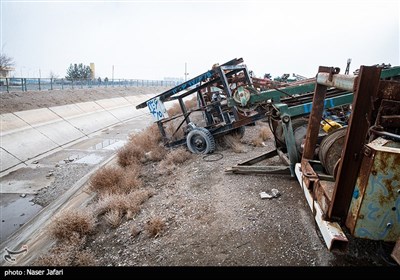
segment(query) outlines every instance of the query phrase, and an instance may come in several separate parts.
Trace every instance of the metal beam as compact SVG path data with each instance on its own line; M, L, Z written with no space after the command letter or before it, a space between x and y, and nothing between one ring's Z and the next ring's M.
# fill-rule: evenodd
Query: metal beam
M319 131L324 108L324 101L327 89L327 86L316 84L312 103L313 105L309 118L309 122L306 135L305 145L303 153L303 157L302 162L304 159L308 160L313 159ZM318 72L319 73L324 72L329 74L332 68L320 66Z
M331 218L335 217L344 219L347 215L362 159L363 155L362 150L366 141L366 137L371 121L371 114L373 105L372 100L377 97L380 77L382 68L372 66L361 66L357 87L357 91L354 93L355 97L352 106L352 111L346 136L344 148L342 152L341 159L339 166L331 204L328 211L328 217Z
M310 208L313 212L316 223L322 235L326 245L329 250L337 249L342 250L346 248L348 243L348 239L342 230L339 224L335 222L327 221L325 218L321 208L317 201L314 198L312 191L307 188L307 185L304 181L300 162L295 167L296 176L305 195L308 204Z
M194 85L204 81L210 78L214 75L216 71L212 69L191 79L177 86L158 95L152 98L160 97L161 101L163 101L173 95ZM234 59L223 64L222 66L233 65L235 65L243 62L242 58L238 59ZM136 106L136 109L145 108L147 105L146 101Z

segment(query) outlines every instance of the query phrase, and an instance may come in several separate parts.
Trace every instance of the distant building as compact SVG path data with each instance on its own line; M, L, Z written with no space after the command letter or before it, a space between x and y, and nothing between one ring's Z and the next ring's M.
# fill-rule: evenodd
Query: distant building
M91 75L90 77L92 81L93 80L95 79L95 64L94 63L90 63Z
M8 78L10 77L10 73L16 69L12 67L0 67L0 78Z

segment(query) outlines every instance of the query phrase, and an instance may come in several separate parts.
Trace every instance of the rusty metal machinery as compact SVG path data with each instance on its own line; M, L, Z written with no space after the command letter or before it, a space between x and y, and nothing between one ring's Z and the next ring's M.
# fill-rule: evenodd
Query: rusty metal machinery
M320 67L316 78L298 81L293 85L277 88L268 80L263 84L270 88L261 92L255 89L242 59L234 59L222 65L217 65L207 72L200 75L137 106L136 108L148 107L155 118L166 145L173 146L186 144L193 153L211 153L215 145L214 138L230 132L236 132L244 126L260 119L268 119L275 137L276 149L225 170L232 173L290 174L298 179L326 244L329 249L346 247L348 240L341 227L346 225L355 237L392 241L399 238L400 206L399 156L400 126L400 67L391 67L379 65L370 67L362 66L356 75L339 75L339 68L327 67ZM177 117L163 117L163 102L178 100L182 110L181 121L175 132L182 128L185 133L182 138L176 139L167 136L163 125ZM259 162L279 154L285 166L254 166ZM198 102L197 108L188 110L182 99L191 94L196 94ZM206 125L201 127L191 121L190 116L195 111L202 111ZM214 97L216 92L213 88L225 97L224 105Z
M296 175L300 183L320 230L329 249L345 247L348 241L346 236L342 230L342 226L346 226L355 237L386 241L395 241L400 238L400 166L400 82L393 80L381 80L382 74L382 67L370 67L362 66L358 76L338 75L333 68L325 67L320 67L308 125L301 163L296 164ZM319 132L324 108L325 98L328 87L333 87L353 91L355 97L352 103L352 110L347 127L333 131L322 140L321 144L317 145ZM315 161L315 154L320 155ZM326 173L320 171L325 169Z

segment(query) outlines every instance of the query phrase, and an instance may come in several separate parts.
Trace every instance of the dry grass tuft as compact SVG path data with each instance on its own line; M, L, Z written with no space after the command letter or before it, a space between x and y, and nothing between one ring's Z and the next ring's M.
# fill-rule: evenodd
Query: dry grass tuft
M174 103L176 104L173 104L171 108L167 110L168 116L171 117L175 116L182 113L182 111L180 107L179 103Z
M139 190L132 192L127 195L127 198L130 202L131 203L133 202L137 204L137 205L141 205L142 204L146 201L152 196L154 195L153 191L149 190ZM130 205L129 203L127 206L128 210Z
M166 167L171 166L177 164L181 164L185 162L189 159L192 158L193 155L183 147L181 147L169 151L165 158L160 162L160 167Z
M177 131L175 132L176 129L179 125L183 119L183 117L180 117L176 119L168 122L165 127L166 135L172 140L176 140L180 139L184 137L184 132L182 127Z
M109 211L103 216L108 224L113 228L117 228L121 223L122 219L122 215L120 211L118 210L113 209Z
M256 138L252 140L251 139L251 144L257 147L261 147L265 146L265 144L263 140L259 137Z
M153 217L146 223L145 228L147 232L148 232L151 237L158 237L164 230L166 226L164 221L159 217Z
M161 136L157 126L153 124L145 130L140 133L130 136L129 142L122 148L118 152L118 164L123 167L126 167L132 165L137 165L141 163L145 163L149 161L160 161L165 155L167 151L166 151L161 142Z
M84 210L80 209L69 209L56 216L50 226L50 232L52 236L59 240L69 240L77 235L80 239L84 236L93 232L95 227L96 220L91 211Z
M177 115L182 114L182 111L179 103L177 102L173 104L171 108L167 110L169 118ZM195 95L193 98L185 101L185 105L187 109L188 110L197 108L197 99Z
M185 101L185 105L188 110L192 109L196 109L198 106L197 102L197 98L195 95L193 98Z
M73 265L76 266L94 266L96 265L96 261L94 255L91 251L87 250L84 250L75 255L75 259Z
M226 146L230 147L235 153L242 153L246 150L245 149L243 145L240 141L240 136L226 135L223 137L223 140Z
M130 165L125 171L120 179L119 188L119 192L122 193L128 193L132 191L141 187L143 182L142 181L139 177L140 173L140 166L135 164L134 165Z
M126 195L122 194L108 193L101 195L95 206L95 211L94 211L96 215L100 215L112 210L123 211L125 211L126 199L127 201Z
M35 261L34 265L43 266L92 266L96 265L96 262L94 256L90 250L84 249L84 245L86 241L86 238L81 238L76 234L72 234L71 238L60 243L55 246L45 255L40 257Z
M129 142L125 145L125 146L120 149L119 150L117 154L117 161L120 166L125 167L132 165L139 165L141 161L142 158L144 158L144 153L142 149L138 146L133 143Z
M264 126L261 126L259 132L259 138L260 138L264 141L268 140L269 138L270 140L271 134L271 133L268 127Z
M95 191L101 194L110 193L128 193L135 189L139 189L142 185L142 181L139 177L141 167L137 164L133 164L128 167L124 169L120 167L105 167L101 169L93 175L90 181L90 188Z
M148 200L153 194L150 190L136 190L126 194L112 194L108 193L101 196L96 204L96 208L94 212L99 215L113 211L118 211L122 217L125 213L127 219L132 219L140 210L141 204Z
M123 169L118 167L104 167L97 171L91 178L89 183L92 190L100 193L111 192L116 192L117 189L121 179L124 173Z

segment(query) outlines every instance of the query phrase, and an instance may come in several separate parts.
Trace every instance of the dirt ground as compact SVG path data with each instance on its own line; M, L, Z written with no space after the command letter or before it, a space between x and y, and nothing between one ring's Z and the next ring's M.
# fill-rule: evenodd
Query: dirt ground
M88 236L84 247L94 255L95 265L104 266L360 266L387 266L391 264L387 259L388 253L381 243L364 240L354 240L349 236L350 241L348 250L344 252L331 252L327 250L322 238L317 230L310 210L297 180L289 176L267 175L237 175L224 172L227 168L273 149L273 139L265 140L265 147L254 147L251 142L259 132L259 125L266 125L259 122L257 126L248 126L241 142L243 151L238 153L223 145L218 145L215 153L209 156L194 155L185 163L176 167L171 174L163 174L157 168L157 163L150 163L144 166L141 176L147 188L154 191L154 195L144 203L138 215L132 220L123 220L120 226L114 229L108 226L102 216L98 221L95 234ZM1 93L1 113L31 109L133 94L143 91L159 93L165 89L153 88L117 88L113 89L72 90L48 92ZM149 218L159 217L167 226L157 237L151 237L145 229ZM259 193L263 191L270 192L273 188L278 189L281 196L271 199L261 199ZM280 165L279 159L272 159L262 164Z
M48 107L64 105L75 103L92 101L109 98L120 97L138 94L149 93L160 93L168 89L170 89L166 87L116 87L112 88L108 87L108 88L75 89L55 90L33 91L24 92L18 91L8 93L6 92L0 92L0 112L1 114Z

